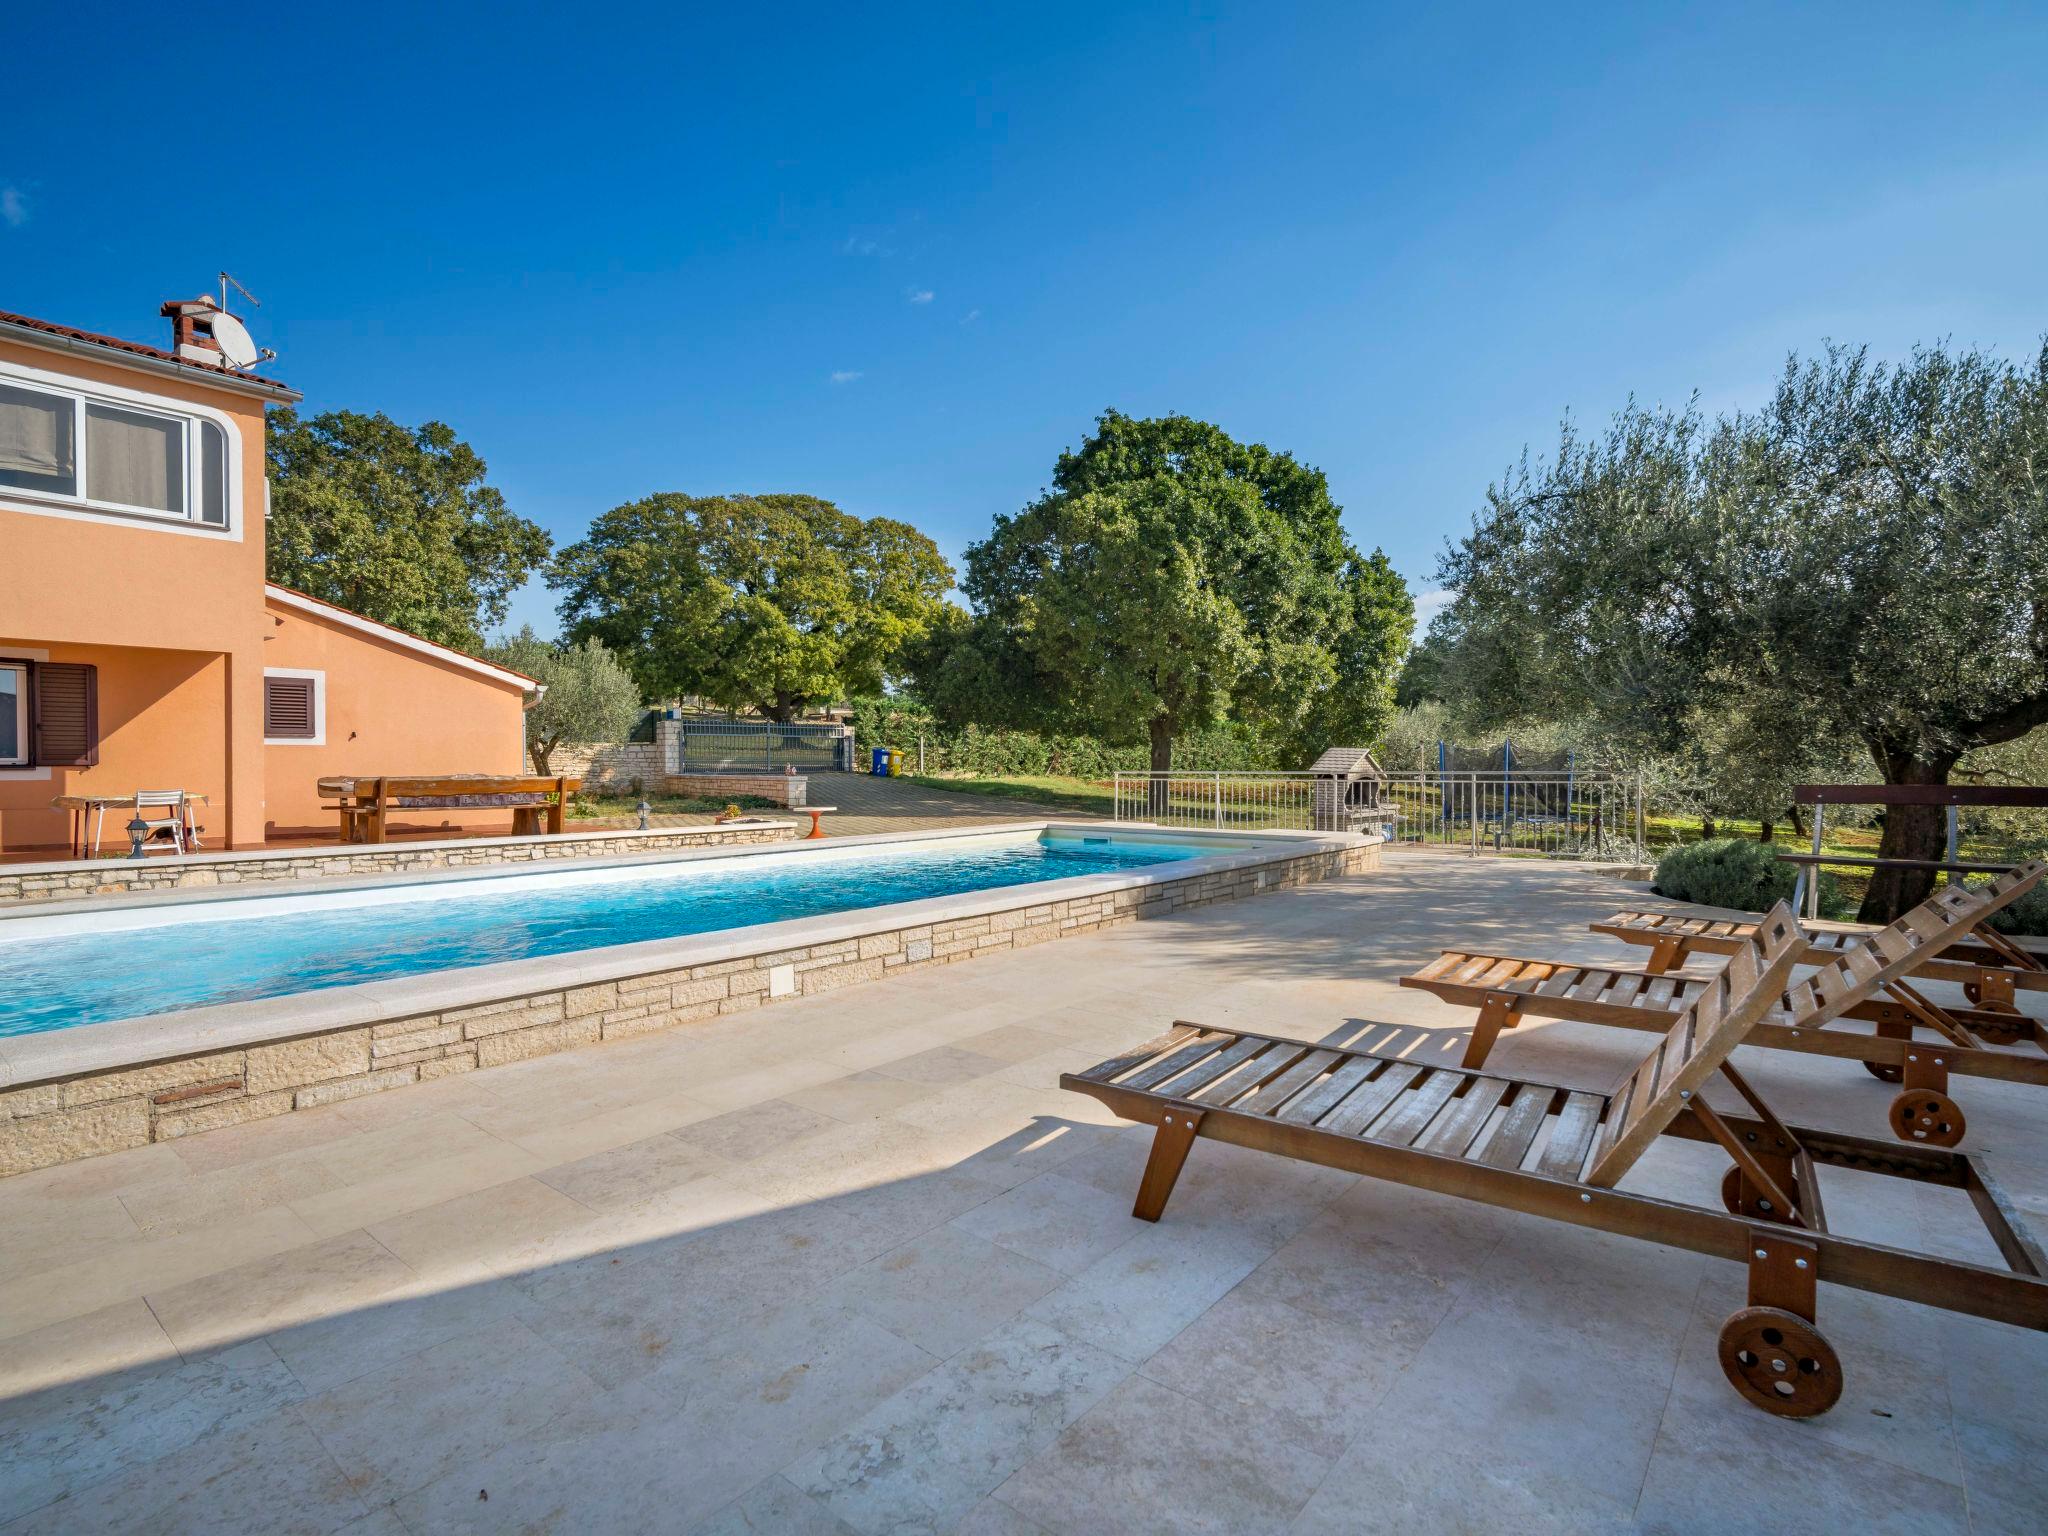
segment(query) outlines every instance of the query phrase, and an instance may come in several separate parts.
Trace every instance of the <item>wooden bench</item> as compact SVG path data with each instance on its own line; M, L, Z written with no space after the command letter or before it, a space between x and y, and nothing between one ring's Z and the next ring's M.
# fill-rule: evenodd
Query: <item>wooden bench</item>
M1815 970L1787 986L1757 1014L1747 1044L1858 1060L1880 1080L1902 1085L1890 1108L1889 1125L1901 1139L1951 1147L1966 1134L1967 1117L1948 1091L1951 1073L2048 1086L2048 1026L2013 1009L1943 1007L1905 979L2048 876L2048 862L2032 861L1980 888L1949 887L1853 946L1839 947ZM1450 950L1400 983L1429 991L1446 1001L1479 1009L1464 1065L1483 1066L1499 1035L1529 1015L1643 1030L1662 1030L1718 979ZM1752 933L1718 935L1738 958L1756 941ZM1872 1022L1874 1032L1855 1032L1829 1027L1844 1017ZM1810 942L1802 932L1802 950L1811 959Z
M454 809L512 809L514 835L559 835L564 831L567 799L580 788L580 780L564 776L540 777L470 775L429 777L386 776L318 781L321 794L334 797L342 842L384 843L392 810L427 807Z
M1097 1098L1122 1119L1157 1127L1133 1215L1159 1221L1193 1143L1204 1137L1452 1196L1728 1259L1748 1269L1748 1305L1726 1319L1718 1339L1726 1379L1748 1402L1775 1414L1801 1418L1827 1411L1842 1393L1842 1361L1815 1322L1819 1280L2048 1332L2048 1259L1980 1158L1922 1146L1903 1146L1785 1125L1728 1062L1732 1051L1784 991L1805 944L1788 908L1780 904L1611 1094L1465 1068L1435 1067L1348 1048L1188 1023L1090 1069L1061 1076L1061 1087ZM1829 1233L1814 1170L1818 1165L1950 1187L1968 1193L2008 1268L2001 1270ZM1733 1162L1721 1184L1723 1213L1617 1188L1621 1179L1663 1134L1718 1144ZM1703 1090L1718 1072L1752 1114L1715 1111Z

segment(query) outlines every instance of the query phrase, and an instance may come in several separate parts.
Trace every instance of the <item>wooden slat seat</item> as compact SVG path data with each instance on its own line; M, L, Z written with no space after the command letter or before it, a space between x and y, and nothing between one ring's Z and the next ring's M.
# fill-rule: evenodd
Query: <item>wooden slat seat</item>
M1752 1023L1748 1043L1863 1060L1883 1077L1945 1097L1949 1072L2048 1085L2048 1026L2012 1007L2009 991L1990 1006L1942 1007L1923 995L1905 978L1929 974L1929 958L1942 955L1999 909L2048 877L2048 862L2034 861L1981 888L1948 887L1889 926L1825 948L1819 962L1775 995ZM1501 1032L1530 1016L1659 1031L1712 993L1720 978L1448 950L1401 982L1479 1011L1462 1065L1476 1070L1485 1064ZM1730 967L1744 962L1757 942L1758 925L1682 918L1674 926L1682 935L1725 943ZM1951 1101L1935 1121L1951 1145L1966 1122ZM1928 1130L1904 1118L1904 1092L1893 1104L1895 1134L1925 1136ZM1846 1018L1873 1024L1868 1033L1833 1027ZM1939 1052L1910 1050L1921 1035L1930 1035ZM1809 944L1801 963L1816 960Z
M1083 1072L1062 1075L1062 1087L1096 1097L1121 1118L1156 1128L1133 1215L1158 1221L1194 1143L1205 1137L1430 1191L1733 1260L1749 1268L1749 1306L1723 1325L1718 1356L1732 1384L1758 1407L1800 1417L1825 1411L1841 1394L1841 1361L1814 1324L1820 1279L2048 1332L2048 1259L1978 1158L1928 1148L1896 1145L1785 1126L1728 1064L1731 1052L1784 993L1805 941L1782 904L1670 1022L1614 1093L1240 1030L1182 1025ZM1813 1169L1821 1163L1870 1176L1907 1178L1966 1190L2009 1269L2001 1271L1828 1232ZM1722 1191L1726 1213L1619 1189L1620 1180L1661 1135L1719 1143L1735 1162ZM1707 1105L1704 1087L1719 1072L1759 1117L1727 1117ZM1798 1336L1789 1357L1777 1351L1788 1329Z

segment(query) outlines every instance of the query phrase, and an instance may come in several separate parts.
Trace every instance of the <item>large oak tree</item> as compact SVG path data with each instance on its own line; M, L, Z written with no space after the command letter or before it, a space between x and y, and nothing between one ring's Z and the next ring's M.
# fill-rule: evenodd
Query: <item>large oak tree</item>
M286 408L270 413L266 450L273 497L266 528L269 579L444 644L475 651L487 629L503 621L509 597L548 556L551 540L538 525L514 513L486 478L486 463L443 422L408 428L386 416L340 411L306 417Z
M1363 556L1347 541L1323 475L1286 454L1236 442L1212 424L1177 416L1140 421L1111 410L1079 450L1061 455L1049 490L969 549L964 587L975 612L919 679L928 700L950 720L1092 734L1114 743L1148 741L1153 770L1168 771L1177 734L1227 717L1261 726L1306 752L1331 742L1371 740L1390 712L1393 676L1412 629L1413 609L1405 585L1380 553Z
M570 640L600 639L620 657L649 698L696 695L728 708L753 708L772 720L790 720L814 703L879 691L943 618L954 573L930 539L900 520L855 517L816 497L794 494L699 496L663 493L609 510L594 521L586 538L562 550L548 579L563 595L558 609Z

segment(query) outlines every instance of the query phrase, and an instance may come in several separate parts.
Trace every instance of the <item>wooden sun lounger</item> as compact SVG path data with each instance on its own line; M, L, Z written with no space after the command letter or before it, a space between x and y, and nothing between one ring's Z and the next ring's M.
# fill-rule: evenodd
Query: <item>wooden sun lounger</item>
M1821 966L1784 989L1750 1028L1747 1044L1859 1060L1878 1078L1902 1085L1889 1110L1889 1124L1900 1140L1955 1146L1966 1132L1967 1118L1948 1090L1952 1073L2048 1086L2048 1026L2018 1011L1943 1008L1905 979L1926 957L1942 951L2048 875L2048 862L2032 861L1975 890L1951 886L1855 946L1836 948ZM1714 979L1449 950L1401 983L1479 1010L1463 1065L1482 1067L1501 1032L1529 1015L1647 1030L1664 1030ZM1874 1030L1861 1033L1831 1026L1844 1017L1868 1021ZM1731 937L1737 955L1755 938Z
M2043 1331L2048 1329L2048 1259L1979 1157L1785 1126L1729 1064L1730 1053L1782 993L1805 943L1788 908L1778 906L1611 1095L1278 1037L1186 1024L1087 1071L1062 1075L1061 1087L1096 1097L1122 1119L1158 1127L1133 1214L1158 1221L1195 1139L1203 1137L1747 1264L1749 1304L1726 1320L1718 1341L1724 1374L1747 1401L1774 1413L1802 1418L1826 1411L1842 1393L1841 1360L1815 1324L1818 1279ZM1829 1233L1814 1170L1820 1165L1953 1187L1968 1193L2009 1268L2001 1270ZM1734 1162L1721 1186L1726 1214L1618 1189L1617 1183L1661 1134L1720 1144ZM1754 1118L1712 1109L1702 1089L1717 1072L1729 1081Z
M1981 924L1969 935L1916 962L1912 975L1960 984L1974 1005L1993 1011L2017 1012L2016 990L2048 992L2048 941L2008 936ZM1628 910L1589 925L1591 931L1652 950L1644 969L1655 975L1684 965L1692 953L1726 955L1755 928L1752 921L1690 917L1682 914ZM1867 940L1878 928L1866 925L1807 925L1810 962L1820 962Z

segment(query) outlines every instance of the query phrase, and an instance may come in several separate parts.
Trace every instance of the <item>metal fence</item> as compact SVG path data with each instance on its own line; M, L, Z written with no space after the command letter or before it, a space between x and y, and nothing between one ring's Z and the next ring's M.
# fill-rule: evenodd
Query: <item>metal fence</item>
M1409 773L1352 782L1301 772L1116 773L1114 784L1114 815L1171 827L1234 830L1384 830L1390 842L1473 854L1519 853L1566 857L1594 857L1638 847L1643 839L1641 786L1633 779L1583 774Z
M796 724L748 720L682 720L673 738L670 773L779 773L792 766L799 772L853 769L853 728L844 725Z
M1381 812L1370 781L1348 782L1302 772L1242 772L1117 772L1113 778L1114 813L1118 819L1146 821L1169 827L1235 830L1369 830L1379 825Z
M1472 853L1531 853L1564 857L1596 857L1620 847L1637 848L1644 840L1642 789L1637 780L1613 776L1569 773L1420 773L1390 774L1380 790L1395 814L1390 836L1398 843Z

